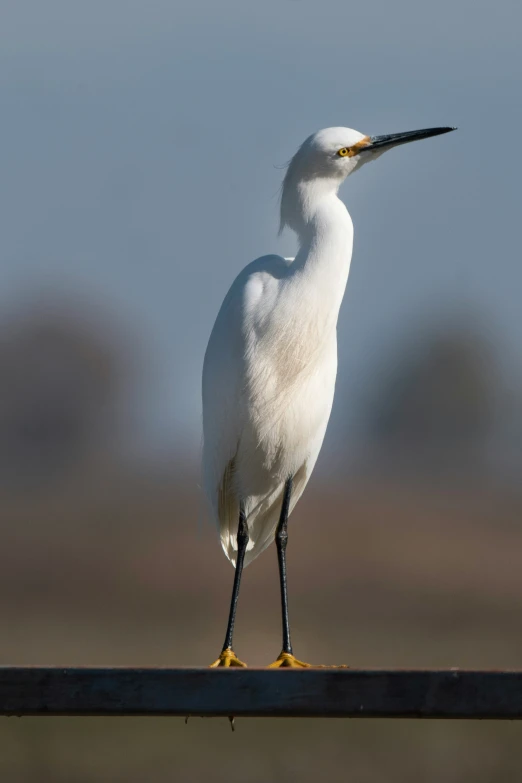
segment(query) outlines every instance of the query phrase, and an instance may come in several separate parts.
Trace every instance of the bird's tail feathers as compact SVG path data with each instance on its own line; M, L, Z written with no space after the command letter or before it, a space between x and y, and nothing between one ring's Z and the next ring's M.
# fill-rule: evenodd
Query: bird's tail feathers
M245 567L250 563L270 545L274 538L281 511L285 482L281 481L276 489L262 496L251 496L245 500L245 507L249 536L249 540L244 562ZM223 550L235 568L237 557L237 533L239 517L239 501L231 486L230 488L233 499L229 498L226 507L219 507L224 513L220 518L220 533ZM304 466L294 475L290 507L290 513L295 506L307 483L307 473Z

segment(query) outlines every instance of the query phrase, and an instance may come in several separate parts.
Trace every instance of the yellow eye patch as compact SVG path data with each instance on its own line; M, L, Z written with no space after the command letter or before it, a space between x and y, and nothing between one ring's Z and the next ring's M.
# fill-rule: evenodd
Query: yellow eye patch
M338 150L337 155L341 157L351 157L357 155L360 151L362 149L370 144L371 140L369 136L366 136L360 141L350 147L344 147Z

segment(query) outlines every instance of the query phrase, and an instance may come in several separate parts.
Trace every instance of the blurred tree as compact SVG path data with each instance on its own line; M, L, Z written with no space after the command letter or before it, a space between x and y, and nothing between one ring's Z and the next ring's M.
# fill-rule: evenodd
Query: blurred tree
M468 457L478 457L491 431L497 382L495 363L489 347L473 328L452 325L441 331L426 334L401 350L389 370L378 372L377 393L369 404L369 432L371 439L384 449L393 449L394 453L432 460L461 459L464 451Z
M91 320L63 306L54 306L36 310L31 310L3 325L0 346L0 475L2 483L26 485L28 481L45 480L79 465L99 450L115 432L117 400L119 396L122 376L122 359L112 334L94 326Z

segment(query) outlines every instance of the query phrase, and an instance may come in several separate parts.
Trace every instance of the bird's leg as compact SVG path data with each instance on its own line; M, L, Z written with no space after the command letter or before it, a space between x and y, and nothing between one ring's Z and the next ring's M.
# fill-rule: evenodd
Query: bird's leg
M283 640L282 650L277 660L268 668L278 668L282 667L303 668L311 666L295 658L291 643L288 607L286 562L286 550L288 539L288 533L287 528L290 502L293 483L292 476L285 483L281 512L275 538L278 557L281 597Z
M247 665L239 660L235 654L232 647L234 626L245 553L249 539L246 516L243 504L241 504L240 508L237 539L237 556L232 595L226 635L222 651L219 657L215 662L211 664L211 667L244 667Z

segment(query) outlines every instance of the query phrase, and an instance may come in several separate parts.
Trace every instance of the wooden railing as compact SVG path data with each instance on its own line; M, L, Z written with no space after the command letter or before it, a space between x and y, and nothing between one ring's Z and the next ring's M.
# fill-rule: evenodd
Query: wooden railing
M307 669L301 670L132 668L33 667L2 666L0 670L0 715L138 715L280 717L345 717L522 719L522 671L404 670Z

